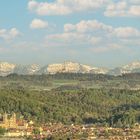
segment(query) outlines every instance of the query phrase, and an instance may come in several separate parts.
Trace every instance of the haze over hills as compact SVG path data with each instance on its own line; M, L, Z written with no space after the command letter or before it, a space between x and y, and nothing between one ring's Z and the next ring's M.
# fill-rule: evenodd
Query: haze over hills
M10 74L14 73L22 75L26 75L41 74L48 74L65 73L86 73L101 74L118 75L124 74L127 73L139 73L140 71L140 61L133 62L129 64L125 65L121 67L119 67L112 69L104 68L94 67L87 65L82 64L75 62L68 61L68 62L54 64L50 64L42 67L36 64L26 65L19 65L6 62L0 62L0 76L6 76Z

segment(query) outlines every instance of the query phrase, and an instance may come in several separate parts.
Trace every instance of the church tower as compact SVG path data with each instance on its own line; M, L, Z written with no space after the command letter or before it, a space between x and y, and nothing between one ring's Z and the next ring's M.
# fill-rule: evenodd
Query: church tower
M14 112L12 115L13 123L17 124L16 123L16 114Z
M9 121L9 127L12 128L16 128L16 115L17 114L13 113Z
M7 113L4 113L3 118L3 123L6 124L8 123L8 117Z

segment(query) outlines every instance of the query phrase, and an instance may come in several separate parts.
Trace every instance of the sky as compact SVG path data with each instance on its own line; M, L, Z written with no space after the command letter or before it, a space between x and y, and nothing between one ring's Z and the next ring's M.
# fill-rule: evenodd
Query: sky
M60 63L66 61L72 61L90 65L94 66L105 67L115 67L123 65L131 62L140 60L140 0L1 0L0 3L0 61L7 61L12 63L23 64L28 64L35 63L43 65L54 63Z

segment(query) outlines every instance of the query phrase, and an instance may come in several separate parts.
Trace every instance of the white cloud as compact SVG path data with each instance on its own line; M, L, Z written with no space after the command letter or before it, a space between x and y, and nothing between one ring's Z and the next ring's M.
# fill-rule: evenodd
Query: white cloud
M28 6L29 10L32 10L38 7L38 3L36 1L32 0L30 2L29 0Z
M60 46L58 47L65 46L77 46L91 48L95 51L92 52L105 52L113 50L120 50L129 46L133 44L133 46L137 45L137 43L135 41L136 37L138 40L140 37L140 32L139 30L132 27L119 27L115 28L109 25L103 23L96 20L83 20L76 24L65 24L64 27L64 32L59 34L48 35L46 38L47 45L50 46ZM129 42L127 41L128 39L129 41Z
M140 5L138 6L131 6L129 10L129 13L132 15L136 16L140 16Z
M132 16L133 17L140 16L140 1L136 0L132 1L133 0L129 0L125 1L127 0L121 0L123 1L113 2L111 3L107 6L105 11L104 14L106 16L112 17L113 16L124 17L128 17Z
M36 29L47 28L48 26L48 22L38 19L34 19L31 23L30 26L32 29Z
M123 27L113 28L112 26L108 25L105 24L96 20L88 20L86 21L84 20L80 22L74 25L75 24L65 24L64 27L64 31L68 33L69 32L87 33L90 34L101 35L103 33L107 35L108 34L109 36L112 35L119 37L125 37L123 38L134 37L139 37L140 35L140 31L137 29L130 27Z
M60 47L65 46L72 46L72 44L76 45L77 46L83 46L87 44L89 40L90 37L86 36L85 34L73 33L64 33L60 34L57 34L46 36L46 41L47 45L52 46L60 46L58 47L62 46Z
M71 24L65 24L64 27L64 31L66 32L70 32L71 30L71 32L76 30L76 29L75 25Z
M16 37L20 35L21 34L16 28L12 28L9 32L9 36L14 39Z
M112 26L106 25L103 23L99 22L96 20L90 20L86 21L84 20L80 22L75 25L71 24L68 24L64 25L64 30L65 32L69 32L74 31L84 33L88 32L92 32L102 30L103 31L107 31L111 32L112 30Z
M95 45L99 44L102 40L102 38L100 37L91 37L90 41L91 43L91 44Z
M114 30L114 34L118 37L123 38L136 37L140 37L140 31L137 30L137 29L130 27L120 27L115 29Z
M4 29L0 29L0 38L4 39L5 40L11 40L21 35L20 31L19 30L15 28L11 28L10 30Z
M125 10L127 7L127 3L125 1L121 1L121 2L109 4L106 9L105 14L104 12L105 16L117 16L115 15L124 16L126 14L125 11Z
M83 11L91 10L91 11L95 10L94 11L98 8L100 8L104 6L109 0L57 0L53 2L38 2L34 0L30 0L32 1L29 1L28 6L29 10L30 10L38 14L39 15L65 15L76 12Z
M77 12L85 12L89 11L91 12L95 12L99 9L102 10L105 16L121 16L119 17L125 16L129 17L130 16L140 16L140 0L123 0L119 1L107 0L56 0L53 2L37 2L37 0L30 0L28 3L28 9L33 12L34 12L39 15L66 15Z

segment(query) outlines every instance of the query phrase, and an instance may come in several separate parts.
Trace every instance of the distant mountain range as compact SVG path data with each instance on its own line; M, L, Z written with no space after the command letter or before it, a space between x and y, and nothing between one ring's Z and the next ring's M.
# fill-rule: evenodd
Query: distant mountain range
M130 63L130 64L120 67L115 68L113 69L103 68L93 67L91 66L78 63L69 61L70 62L66 62L57 64L52 64L41 67L40 66L36 64L28 65L21 65L13 64L6 62L0 62L0 76L6 76L10 74L14 73L22 75L26 75L43 74L48 74L65 73L86 73L101 74L116 75L120 75L128 73L139 73L140 71L140 61Z

